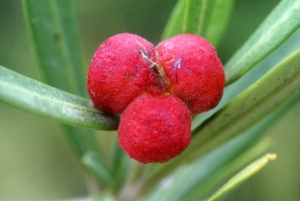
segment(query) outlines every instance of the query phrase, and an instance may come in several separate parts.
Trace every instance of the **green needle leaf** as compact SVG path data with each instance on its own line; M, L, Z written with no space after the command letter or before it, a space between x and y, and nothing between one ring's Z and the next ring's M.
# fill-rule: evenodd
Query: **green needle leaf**
M241 78L229 86L225 88L223 97L217 107L207 112L199 114L193 117L192 130L193 131L206 120L214 114L221 109L227 104L234 98L258 80L263 76L270 70L275 66L279 64L280 62L299 49L300 43L299 36L300 38L300 29L299 29L278 48L274 51L267 57L261 61L252 69Z
M86 96L86 85L85 74L82 65L77 25L75 12L74 1L68 0L61 1L59 0L23 0L23 8L25 15L25 19L31 40L32 45L40 74L44 82L56 88L84 97ZM63 125L65 135L68 140L70 145L80 161L86 151L92 150L97 151L98 147L95 135L92 130L76 128L67 125ZM115 127L106 122L109 118L102 119L102 115L100 115L100 124L96 126L91 118L89 125L85 123L81 126L80 119L73 119L70 123L68 118L57 119L63 122L68 123L75 124L79 126L89 127L93 124L99 129L110 129L110 126ZM81 108L72 111L77 113L77 117L83 116L82 111L89 111ZM61 115L57 116L53 115L54 118L61 118ZM94 117L98 117L97 113L94 113ZM71 116L70 113L65 113Z
M117 117L103 114L100 111L90 107L91 104L88 99L82 98L54 88L19 74L0 66L0 100L25 110L31 112L47 117L51 118L70 125L88 128L101 129L106 130L117 129L118 121Z
M85 74L82 65L81 54L77 29L76 17L75 16L74 2L67 0L62 1L58 0L23 0L23 4L26 22L32 41L32 45L38 66L44 82L59 89L82 96L86 96L86 89Z
M190 146L182 155L163 165L154 167L156 167L152 172L149 178L148 184L155 184L165 175L179 166L180 164L188 162L202 155L233 138L242 135L243 131L257 122L265 122L260 120L270 113L298 92L299 94L286 104L266 121L258 131L254 129L253 133L263 133L264 128L271 124L288 108L299 100L300 92L300 51L298 51L275 67L261 79L236 98L216 115L211 118L194 131L198 135L194 136L193 140ZM253 96L257 97L253 101Z
M207 3L207 9L206 14L205 12L206 18L204 24L204 29L202 35L200 32L200 34L216 47L217 47L223 35L226 30L228 23L230 19L233 8L235 1L236 0L208 0Z
M201 35L207 39L216 46L224 32L233 6L234 0L179 0L174 9L167 24L162 36L163 40L179 34L186 33L191 33Z
M103 160L98 153L93 151L87 151L84 155L82 159L82 162L88 169L96 178L99 182L104 184L107 188L108 187L112 186L113 182L113 180L107 167L107 166L103 165L105 164L104 158Z
M211 148L237 135L254 124L265 116L272 112L285 102L297 94L300 90L300 50L296 52L276 66L259 80L248 88L206 122L196 129L194 133L199 133L202 135L196 135L193 140L193 148L206 146Z
M128 173L130 162L131 162L127 154L123 151L119 145L118 140L116 137L115 141L113 153L112 158L112 164L110 170L112 176L113 174L114 180L114 187L113 185L114 190L116 190L121 187L121 186L125 180Z
M268 17L261 25L251 37L227 63L225 66L226 72L226 79L227 85L233 82L238 79L274 50L288 38L294 32L299 28L300 24L300 0L282 0L278 5Z
M249 178L255 174L268 164L268 162L269 162L276 159L277 158L276 154L266 154L266 155L258 159L245 168L233 177L223 186L214 194L206 201L215 201L225 197L225 196L239 185Z
M255 147L251 146L255 140L260 134L256 129L246 133L216 149L203 157L196 160L192 163L181 166L169 175L164 178L146 198L147 201L162 200L170 200L174 201L187 200L204 200L199 198L207 194L208 189L210 189L226 179L251 162L251 161L265 153L270 144L269 141L262 141L259 143L255 143Z

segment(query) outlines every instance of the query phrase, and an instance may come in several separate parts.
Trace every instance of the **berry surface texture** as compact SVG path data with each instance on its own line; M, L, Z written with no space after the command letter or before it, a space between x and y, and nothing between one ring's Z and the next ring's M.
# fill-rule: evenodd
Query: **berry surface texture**
M213 46L203 38L197 35L189 34L184 34L173 37L159 43L156 47L152 44L138 35L127 33L122 33L111 37L101 44L94 55L90 65L87 80L87 89L90 97L96 108L108 113L122 113L118 133L119 145L130 157L142 163L163 163L181 154L189 145L191 141L191 129L192 115L198 114L214 108L219 102L223 93L225 81L225 76L223 66Z

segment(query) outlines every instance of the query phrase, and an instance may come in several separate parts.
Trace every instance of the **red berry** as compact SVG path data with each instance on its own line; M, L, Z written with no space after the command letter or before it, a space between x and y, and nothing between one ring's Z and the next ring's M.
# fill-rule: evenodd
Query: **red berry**
M122 113L125 108L139 95L145 92L150 92L158 95L163 93L168 92L176 96L186 103L191 112L195 114L209 110L216 106L222 97L225 80L225 76L222 64L219 59L213 46L200 36L189 34L182 34L161 42L155 49L151 43L140 37L134 34L122 33L114 36L106 40L98 49L94 56L89 69L88 78L88 91L91 99L96 107L106 112L117 113Z
M206 111L216 106L222 97L225 81L225 76L222 64L219 59L213 46L200 36L189 34L178 35L162 42L155 48L152 44L139 36L133 34L123 33L114 36L106 40L97 50L94 56L89 69L87 86L90 97L96 107L106 112L115 113L123 113L118 130L119 143L122 148L131 157L142 163L159 162L165 162L182 153L188 146L191 140L191 115Z
M123 112L118 130L118 135L119 143L123 150L128 153L130 157L142 163L165 162L182 153L188 146L191 140L191 114L188 108L181 100L174 96L169 94L164 94L161 96L155 96L145 93L135 99Z
M154 46L149 42L139 36L133 34L123 33L114 36L108 39L102 44L100 45L95 54L89 68L87 88L92 101L96 107L106 112L113 113L120 113L140 94L147 89L156 84L156 79L152 71L149 67L149 63L142 57L140 52L142 49L147 52L148 56L154 58Z
M178 97L185 102L193 114L195 114L209 110L216 106L222 97L225 81L225 77L223 67L219 59L213 46L203 38L199 36L190 34L182 34L161 42L156 48L156 52L158 64L164 69L165 74L168 79L168 91Z

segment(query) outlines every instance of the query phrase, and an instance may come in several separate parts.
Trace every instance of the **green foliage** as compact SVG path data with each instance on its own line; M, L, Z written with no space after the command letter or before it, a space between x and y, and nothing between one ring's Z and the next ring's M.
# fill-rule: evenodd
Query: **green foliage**
M195 133L201 133L201 135L197 135L192 145L196 147L202 147L203 150L206 145L211 148L215 146L212 144L218 144L221 142L232 138L251 126L278 108L282 104L300 92L300 50L295 53L276 66L266 74L262 78L252 85L231 101L222 109L210 119L195 130Z
M23 0L25 17L28 29L31 37L31 41L41 76L42 74L43 81L54 87L82 96L86 96L85 79L85 74L82 65L78 33L73 2L69 0L64 1L54 0L39 1L37 0Z
M90 151L86 152L82 159L82 163L86 166L91 173L92 174L95 176L99 183L100 183L107 187L111 187L113 182L113 180L109 170L108 169L107 165L105 165L105 160L99 156L99 154L93 151Z
M158 200L160 197L163 200L172 200L176 201L185 200L203 200L210 193L211 189L216 187L221 182L230 177L232 173L238 170L246 164L253 160L254 157L265 152L270 144L265 142L257 144L254 148L249 149L249 146L257 136L256 132L254 136L252 131L248 131L234 140L217 149L203 157L198 159L194 162L178 168L171 174L167 177L149 194L145 200L150 201Z
M16 73L0 66L0 85L2 89L0 92L1 99L6 102L20 108L46 117L54 119L63 123L70 124L74 126L97 129L108 130L117 129L118 118L113 116L109 116L101 113L99 110L89 107L91 104L89 100L57 89Z
M235 0L179 0L173 11L173 12L166 26L162 36L163 40L182 33L192 33L197 34L202 36L212 43L216 47L224 32L229 19L230 14Z
M85 82L81 59L81 53L79 45L79 39L77 31L77 27L73 2L69 0L65 1L53 0L40 1L36 0L23 0L23 5L27 27L31 37L31 41L40 73L44 82L59 89L83 96L85 96ZM97 151L96 137L91 130L83 129L75 129L74 127L63 125L64 130L70 145L80 161L85 152L93 150ZM72 116L75 114L72 114L65 112L66 115ZM103 126L108 128L108 125L101 125ZM85 115L81 117L85 120Z
M264 156L252 163L237 174L233 177L223 186L213 195L208 200L208 201L212 201L219 200L222 198L224 198L226 194L227 194L235 188L244 181L250 177L264 167L269 161L274 160L275 160L277 156L274 154L267 154Z
M225 66L226 72L226 83L229 84L238 79L252 68L256 64L268 55L273 51L281 44L294 32L298 29L300 25L300 20L299 22L300 15L299 11L300 7L300 1L292 0L284 0L270 13L268 17L248 40L236 53Z
M264 155L270 144L266 139L261 140L263 134L278 118L299 101L300 83L300 50L298 46L293 52L290 43L299 44L298 38L289 37L300 28L300 0L282 0L254 33L225 65L227 84L221 103L213 110L193 117L193 140L191 146L180 156L165 164L142 165L132 162L120 148L115 137L112 147L112 157L108 159L99 151L95 133L90 129L110 130L117 129L118 117L105 114L92 107L86 96L84 72L82 63L74 4L71 0L62 1L56 0L23 0L23 7L27 26L42 82L37 81L0 66L0 100L6 103L41 116L47 117L69 126L63 125L66 136L78 160L101 188L100 193L94 196L94 200L116 200L120 198L130 200L139 198L143 200L197 200L209 197L211 201L221 198L239 184L254 174L271 159L273 155ZM176 4L162 35L163 39L182 33L191 33L201 35L214 44L218 45L225 31L235 2L231 0L179 0ZM275 54L280 48L284 49L285 54ZM247 166L251 162L260 156L264 157ZM215 192L231 176L228 183ZM280 63L272 62L277 59ZM84 127L89 129L76 128Z

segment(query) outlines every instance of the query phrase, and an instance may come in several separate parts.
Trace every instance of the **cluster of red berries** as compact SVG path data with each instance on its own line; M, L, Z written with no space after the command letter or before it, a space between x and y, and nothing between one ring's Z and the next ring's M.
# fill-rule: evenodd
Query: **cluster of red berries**
M155 47L151 43L139 36L127 33L122 33L109 38L97 49L89 68L87 87L90 97L95 106L104 112L113 113L122 113L118 130L118 136L119 144L124 151L128 153L130 157L142 163L165 162L182 153L189 146L191 139L191 128L192 114L197 114L208 110L216 106L222 97L225 79L223 67L213 46L200 36L189 34L178 35L162 42Z

